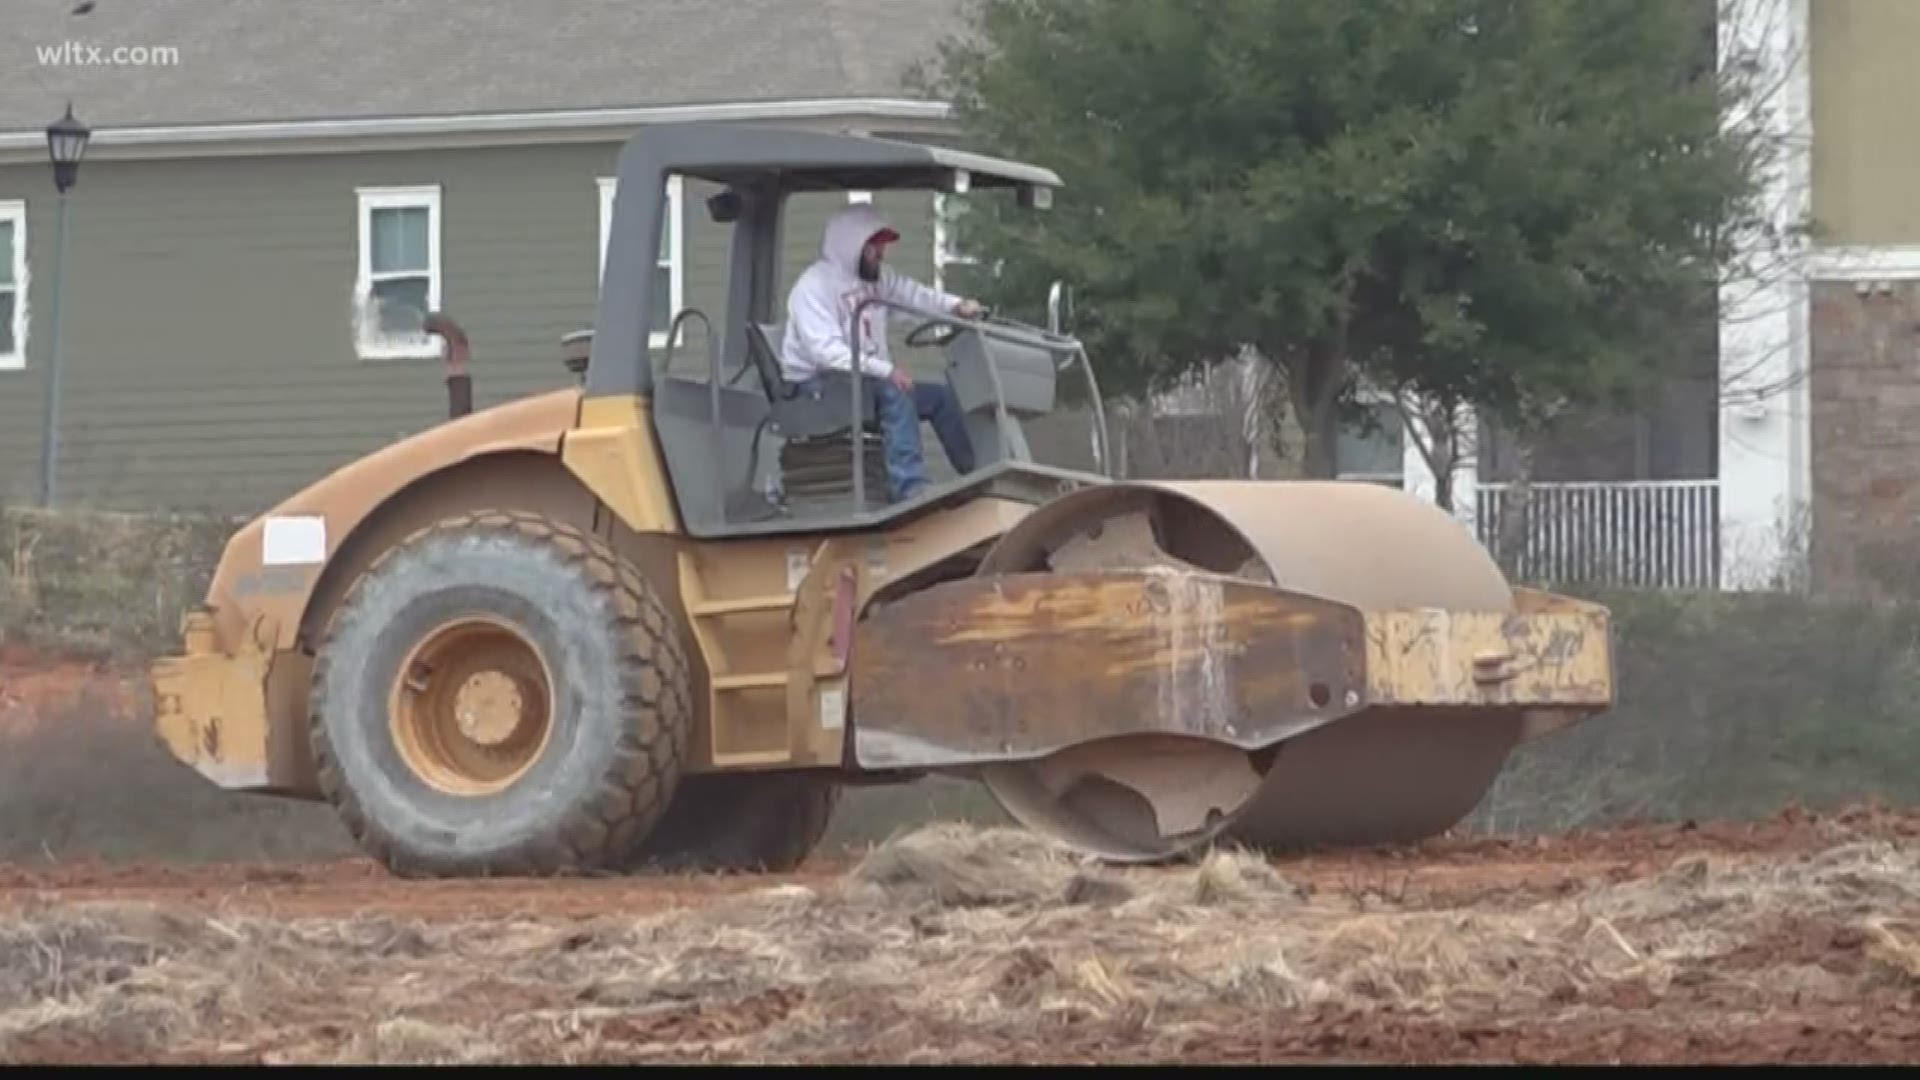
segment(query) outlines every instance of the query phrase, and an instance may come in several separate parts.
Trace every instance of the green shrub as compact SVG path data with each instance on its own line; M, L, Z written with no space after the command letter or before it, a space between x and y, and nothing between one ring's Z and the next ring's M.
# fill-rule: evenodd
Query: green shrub
M1519 750L1471 821L1474 828L1500 832L1550 830L1635 819L1667 820L1764 815L1794 801L1815 807L1872 796L1903 803L1920 795L1920 603L1821 599L1788 594L1603 592L1589 597L1610 607L1615 623L1617 708Z
M222 518L0 508L0 643L27 643L78 655L144 656L175 644L183 611L201 600L227 538L240 523Z

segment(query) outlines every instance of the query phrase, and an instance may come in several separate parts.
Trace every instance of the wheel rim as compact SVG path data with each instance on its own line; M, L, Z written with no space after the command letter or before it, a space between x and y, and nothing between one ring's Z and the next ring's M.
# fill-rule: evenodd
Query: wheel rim
M393 739L403 761L424 783L449 794L478 797L503 790L528 773L551 737L553 706L552 680L537 648L513 627L486 617L468 617L444 624L421 640L402 661L391 690L390 713Z

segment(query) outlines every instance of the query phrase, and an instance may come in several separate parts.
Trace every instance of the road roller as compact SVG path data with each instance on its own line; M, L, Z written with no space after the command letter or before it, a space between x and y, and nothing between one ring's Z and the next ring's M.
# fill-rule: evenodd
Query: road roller
M402 877L786 869L819 844L843 789L951 775L982 784L1015 821L1085 855L1127 863L1178 859L1220 842L1274 851L1411 842L1446 831L1471 812L1516 747L1610 708L1614 682L1608 611L1594 604L1510 584L1464 526L1419 498L1373 483L1126 480L1113 469L1094 362L1067 329L862 300L847 316L856 342L871 305L909 329L903 347L940 350L978 460L904 501L888 501L876 406L858 379L804 393L781 375L783 216L796 193L907 190L974 193L1043 212L1062 181L1048 169L936 144L728 123L649 124L623 147L594 323L564 337L561 387L452 417L343 465L254 518L230 537L203 600L184 616L179 651L151 664L156 735L175 760L225 790L325 802L367 852ZM651 284L672 177L710 191L703 212L731 237L724 311L672 311L666 349L649 344L664 299ZM1086 389L1073 460L1043 460L1036 431L1062 421L1063 377Z

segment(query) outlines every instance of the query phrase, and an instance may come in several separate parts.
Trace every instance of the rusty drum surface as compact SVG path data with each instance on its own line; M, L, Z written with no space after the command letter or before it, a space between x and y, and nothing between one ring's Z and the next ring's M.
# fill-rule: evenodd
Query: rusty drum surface
M1155 733L1086 742L1046 758L985 765L980 776L1010 814L1030 827L1113 860L1161 860L1219 836L1271 850L1417 840L1446 830L1474 808L1521 737L1523 723L1515 710L1367 705L1306 724L1265 752ZM1414 609L1510 612L1515 598L1495 563L1464 527L1438 509L1396 490L1355 482L1129 482L1079 491L1037 510L1000 541L983 562L980 574L1073 573L1170 567L1220 574L1369 612Z

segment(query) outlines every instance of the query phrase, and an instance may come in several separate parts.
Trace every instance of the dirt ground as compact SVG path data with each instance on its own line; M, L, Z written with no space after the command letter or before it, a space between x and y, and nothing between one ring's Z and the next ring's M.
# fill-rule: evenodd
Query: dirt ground
M1888 1063L1920 1060L1920 811L1865 804L1825 815L1791 809L1764 821L1643 826L1513 840L1446 838L1417 847L1270 860L1224 851L1184 866L1123 869L1081 862L1020 831L937 822L870 850L831 853L789 876L401 882L364 860L166 862L67 858L0 865L0 1063L685 1062L1253 1063L1257 1062ZM0 731L27 729L86 667L30 682L0 664Z
M58 713L82 696L108 695L114 705L125 708L131 705L140 671L128 664L50 656L21 646L0 643L0 735L20 733L41 719Z

